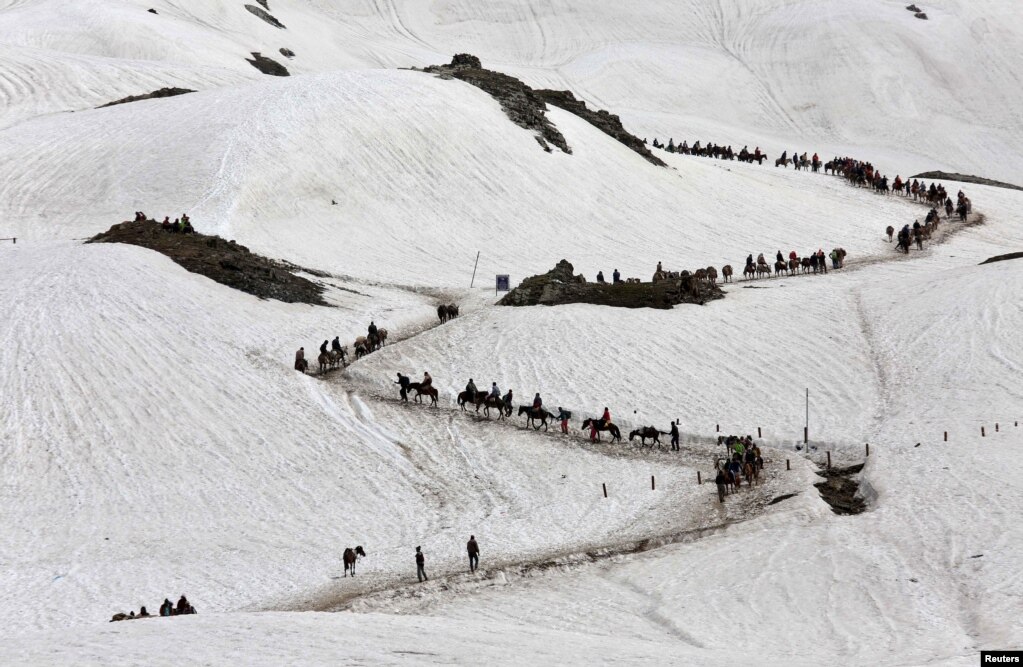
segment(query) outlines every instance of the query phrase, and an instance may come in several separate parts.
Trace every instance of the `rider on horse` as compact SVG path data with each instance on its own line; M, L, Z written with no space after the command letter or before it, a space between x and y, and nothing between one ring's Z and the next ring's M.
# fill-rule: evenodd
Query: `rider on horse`
M542 407L542 400L540 396L539 392L537 392L534 397L532 405L532 411L534 415L539 415L541 411Z
M424 377L421 383L421 389L425 389L432 386L432 378L428 372L424 372Z
M492 398L496 400L500 399L501 394L496 382L492 382L492 387L487 397L488 398Z
M475 401L477 393L477 388L472 378L471 377L466 386L465 390L469 395L471 400Z

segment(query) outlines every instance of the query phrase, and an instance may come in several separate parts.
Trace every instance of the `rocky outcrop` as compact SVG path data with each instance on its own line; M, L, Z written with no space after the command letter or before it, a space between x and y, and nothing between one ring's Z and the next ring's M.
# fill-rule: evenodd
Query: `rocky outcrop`
M252 52L253 59L247 59L245 60L265 74L276 76L290 76L290 73L285 66L270 58L263 56L258 52Z
M1002 188L1023 191L1023 187L1003 182L971 175L967 175L940 171L926 171L910 177L911 178L920 178L934 180L950 180Z
M703 304L710 300L723 298L724 294L717 285L699 281L687 274L680 279L664 280L654 283L626 283L612 284L588 283L582 275L573 275L574 267L566 260L561 260L550 272L525 279L521 284L502 298L498 304L507 306L560 305L574 303L584 303L614 307L671 309L674 305L685 303Z
M145 247L165 255L187 270L207 277L219 283L265 299L273 299L290 303L305 303L315 305L328 305L323 298L323 286L294 274L297 267L252 253L242 245L211 235L173 233L163 230L160 224L154 221L117 223L107 231L92 238L87 243L123 243Z
M572 152L562 134L546 116L546 103L533 89L517 79L508 75L483 68L480 59L470 54L457 54L448 65L426 67L423 71L439 75L443 78L454 78L475 86L488 93L497 100L510 120L521 127L536 132L538 141L549 153L553 144L567 154Z
M116 105L134 102L148 99L165 98L195 92L195 90L172 87L164 88L145 94L123 98L103 105L96 108L104 108Z
M295 53L291 49L283 47L278 50L282 55L290 59L295 57Z
M1018 259L1023 259L1023 252L1015 252L991 257L980 263L982 265L1003 261Z
M251 5L246 4L245 7L249 12L275 27L281 29L286 29L286 26L284 25L272 15L268 13L265 9Z
M643 140L628 132L622 124L619 117L605 110L597 110L589 109L584 101L577 99L571 91L542 89L536 92L545 102L570 112L580 117L640 155L656 166L667 166L664 162L650 152Z

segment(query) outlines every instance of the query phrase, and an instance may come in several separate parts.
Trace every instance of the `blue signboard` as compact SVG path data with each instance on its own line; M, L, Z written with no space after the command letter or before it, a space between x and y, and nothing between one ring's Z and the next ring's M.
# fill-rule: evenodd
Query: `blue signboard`
M496 275L496 292L505 291L510 291L510 275Z

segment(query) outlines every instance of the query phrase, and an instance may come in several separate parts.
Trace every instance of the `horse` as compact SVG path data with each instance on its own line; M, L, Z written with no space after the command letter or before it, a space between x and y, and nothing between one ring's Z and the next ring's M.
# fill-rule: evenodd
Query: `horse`
M800 262L798 258L794 258L789 260L788 266L790 275L795 275L798 271L800 266Z
M758 478L758 472L753 464L745 462L742 469L747 485L752 486L754 481Z
M752 264L747 264L743 271L743 276L748 279L752 279L756 274L756 270Z
M582 424L581 429L584 430L591 429L596 431L598 442L600 439L600 433L606 431L610 433L612 437L612 442L621 442L621 434L619 429L614 423L607 423L602 419L587 418Z
M706 271L707 279L713 284L715 284L718 277L718 273L715 267L711 266L707 266Z
M414 382L409 384L407 391L416 390L416 395L413 400L417 403L422 403L421 396L426 395L431 398L431 406L438 406L438 398L439 394L436 388L431 385L424 386L421 382Z
M358 557L365 557L366 554L361 545L354 548L346 548L343 553L344 571L344 576L347 577L350 570L353 577L355 576L355 567Z
M446 322L448 318L447 307L444 303L437 306L437 314L440 322L442 323Z
M694 275L697 281L701 282L706 281L708 277L706 269L701 268L694 271Z
M477 391L473 396L472 392L466 391L458 393L457 401L463 412L466 410L465 404L470 403L476 404L479 401L483 400L486 396L486 392Z
M325 373L331 364L331 354L324 352L318 355L319 370L320 374Z
M777 275L783 272L788 272L788 265L783 261L776 261L774 265L775 274Z
M358 336L354 342L354 346L356 359L363 357L371 351L366 336Z
M885 231L888 237L888 241L890 244L893 240L893 237L895 233L895 230L893 226L889 225L886 229Z
M767 274L768 277L770 277L771 271L770 267L766 264L757 264L756 269L756 274L759 279L761 274Z
M477 395L476 408L477 414L481 406L484 408L484 416L489 420L489 413L491 408L496 408L498 411L498 421L505 419L505 403L503 399L493 397L488 394L484 394L481 398Z
M305 374L308 368L308 360L304 359L297 359L295 363L295 369Z
M652 439L652 444L655 444L660 447L659 435L663 434L667 435L667 433L660 431L654 427L650 426L631 431L629 437L630 442L634 440L638 435L641 439L642 445L645 446L645 442L648 438Z
M518 416L527 415L527 427L532 426L535 430L539 430L541 424L546 432L548 429L548 420L553 418L553 414L541 407L536 410L530 405L519 405Z
M453 319L459 316L459 307L454 304L448 304L447 309L448 319Z
M782 166L786 168L793 161L789 158L778 158L775 162L775 167Z
M812 265L811 261L808 257L804 257L800 260L800 264L803 274L809 273L811 269ZM814 267L814 273L816 270Z
M733 270L731 265L726 265L722 267L721 272L724 282L730 282L733 274Z

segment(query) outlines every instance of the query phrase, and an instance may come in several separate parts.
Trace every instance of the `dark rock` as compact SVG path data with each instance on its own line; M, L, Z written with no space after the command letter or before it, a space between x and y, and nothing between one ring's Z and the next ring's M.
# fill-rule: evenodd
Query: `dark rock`
M859 483L851 478L862 471L863 465L859 464L845 468L834 467L823 471L818 471L818 475L825 477L826 481L815 484L823 500L831 506L833 512L840 515L860 514L866 509L866 505L859 493Z
M439 75L443 78L454 78L475 86L488 93L498 101L508 117L519 126L537 132L540 145L548 151L548 141L570 155L571 150L562 134L546 116L546 105L533 89L511 76L482 68L480 60L475 56L468 54L457 54L448 65L426 67L423 71Z
M147 10L150 13L154 14L158 14L157 10L151 8Z
M777 504L785 500L790 499L797 496L799 493L788 493L790 494L785 494L777 497L768 502L768 505L772 505Z
M928 17L926 13L922 12L918 12L913 15L917 18L924 20L928 20Z
M567 90L560 91L543 89L536 92L545 102L577 115L637 153L656 166L667 166L664 162L650 152L645 141L628 132L623 126L619 117L604 110L590 110L584 101L576 99L572 92Z
M917 6L914 4L912 4L904 8L907 10L916 13L921 11L921 9Z
M268 0L256 0L263 8L269 11L269 9Z
M474 55L462 53L464 54L456 54L453 58L449 66L453 68L465 67L477 69L481 69L482 65L480 59Z
M982 262L981 261L981 265L1010 260L1023 258L1023 252L1013 252L1015 253L1010 253L992 257Z
M252 52L253 59L247 59L245 60L265 74L276 76L291 76L286 67L270 58L263 56L258 52Z
M1023 187L1003 182L977 176L939 171L928 171L909 177L912 178L921 178L935 180L949 180L1009 189L1023 191Z
M163 88L146 94L126 97L103 105L96 108L104 108L116 105L134 102L149 99L172 97L175 96L195 92L195 90L171 87L169 88Z
M249 12L275 27L281 29L286 29L286 26L284 25L277 19L266 11L265 9L251 5L246 4L245 7Z
M693 275L674 280L664 280L654 283L628 283L610 284L588 283L582 275L573 275L573 266L566 260L561 260L551 272L528 278L498 301L501 306L559 305L573 303L584 303L617 307L671 309L675 304L688 303L703 304L710 300L723 298L724 294L717 285L697 281Z
M221 237L198 234L178 234L163 230L160 224L154 221L126 222L112 226L109 230L90 239L87 243L122 243L145 247L165 255L187 270L207 277L219 283L265 299L273 299L290 303L305 303L315 305L329 305L323 298L324 287L305 278L295 275L294 270L305 270L252 253L247 248L232 241L226 242Z
M282 55L288 58L294 58L295 54L292 50L288 48L282 47L279 51Z

